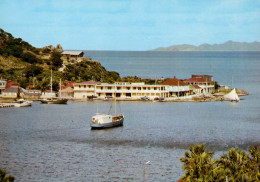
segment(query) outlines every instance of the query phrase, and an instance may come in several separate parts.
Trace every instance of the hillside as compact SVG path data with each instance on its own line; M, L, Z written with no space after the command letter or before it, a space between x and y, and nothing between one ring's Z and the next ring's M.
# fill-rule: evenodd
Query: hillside
M57 70L62 66L63 62L62 55L61 56L62 48L59 44L55 47L51 45L41 48L37 48L25 41L20 38L15 38L11 34L0 29L0 78L11 80L18 82L25 88L26 86L31 85L34 79L35 84L37 89L45 90L49 88L50 78L50 70L53 69L53 80L54 90L57 89L58 85L60 79L78 82L93 79L99 81L114 82L120 78L119 73L111 71L107 71L98 61L92 61L90 57L84 61L77 63L72 63L65 68L62 72Z
M150 51L260 51L260 42L253 42L249 43L245 42L239 42L227 41L227 42L220 44L202 44L198 46L190 45L189 44L175 45L167 47L161 47Z

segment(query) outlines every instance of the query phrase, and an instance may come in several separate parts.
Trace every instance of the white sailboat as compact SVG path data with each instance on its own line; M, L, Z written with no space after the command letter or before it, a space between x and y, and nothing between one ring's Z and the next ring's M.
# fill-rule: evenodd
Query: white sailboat
M115 96L115 115L113 116L105 113L101 114L98 114L98 113L92 117L91 124L90 122L91 129L101 129L114 127L118 126L122 126L123 124L124 118L124 114L116 115L116 93Z
M236 91L235 87L232 91L225 95L224 94L224 99L231 101L234 101L239 102L240 100L240 99L237 94Z

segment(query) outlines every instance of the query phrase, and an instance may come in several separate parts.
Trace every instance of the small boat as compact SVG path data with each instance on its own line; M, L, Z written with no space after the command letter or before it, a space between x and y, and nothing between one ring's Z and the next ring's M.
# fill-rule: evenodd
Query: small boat
M115 127L119 126L123 126L124 116L122 114L117 116L114 116L106 114L107 113L99 114L97 113L96 115L92 117L92 120L90 125L91 127L91 129L101 129Z
M140 98L142 99L140 100L149 100L149 97L145 96Z
M51 99L44 99L40 100L42 104L67 104L67 101L69 100L65 99L57 99L53 98Z
M23 99L18 99L16 103L15 102L14 107L27 107L32 105L32 101L28 101Z
M225 95L224 94L224 99L227 100L231 101L232 102L239 102L240 100L240 99L237 94L236 91L235 87L232 91Z
M51 97L51 98L44 99L40 100L42 104L67 104L68 99L56 98ZM52 68L51 70L51 79L50 83L51 91L52 93ZM61 79L60 82L60 95L58 96L61 96Z
M91 121L90 124L91 129L102 129L114 127L121 126L123 126L124 116L123 114L119 115L116 115L116 96L115 99L115 115L113 116L105 113L101 114L98 114L98 113L94 116L93 116Z

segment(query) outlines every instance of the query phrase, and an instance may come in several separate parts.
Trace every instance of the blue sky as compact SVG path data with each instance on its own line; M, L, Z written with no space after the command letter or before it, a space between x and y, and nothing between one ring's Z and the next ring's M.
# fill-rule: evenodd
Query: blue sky
M204 43L222 43L229 40L245 42L260 41L260 0L162 0L66 0L0 0L0 28L1 28L17 37L19 37L37 47L41 47L52 44L53 45L61 44L64 49L93 50L148 50L163 46L169 46L179 44L189 44L198 45Z

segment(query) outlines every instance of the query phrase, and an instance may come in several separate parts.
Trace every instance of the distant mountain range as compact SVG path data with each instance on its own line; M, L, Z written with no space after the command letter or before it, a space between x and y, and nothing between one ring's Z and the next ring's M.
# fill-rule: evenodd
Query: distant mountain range
M249 43L245 42L241 42L227 41L227 42L220 44L202 44L198 46L190 45L189 44L175 45L167 47L161 47L150 51L260 51L260 42L253 42Z

